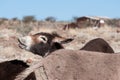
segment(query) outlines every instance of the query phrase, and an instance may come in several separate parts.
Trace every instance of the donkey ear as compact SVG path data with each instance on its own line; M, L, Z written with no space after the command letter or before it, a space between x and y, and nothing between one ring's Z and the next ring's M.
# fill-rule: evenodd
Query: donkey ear
M53 42L57 42L63 44L69 43L70 42L74 40L73 38L66 38L61 36L56 33L51 34L55 37L53 40Z
M66 39L60 42L61 44L65 44L70 42L74 40L73 38L70 38Z
M53 42L57 42L63 44L69 43L70 42L74 40L73 38L62 38L64 37L58 38L60 37L55 37L55 40L54 38Z

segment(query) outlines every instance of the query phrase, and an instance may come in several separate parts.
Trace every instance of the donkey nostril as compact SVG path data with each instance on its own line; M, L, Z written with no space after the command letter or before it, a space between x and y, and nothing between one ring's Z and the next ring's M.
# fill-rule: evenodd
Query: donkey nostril
M21 38L18 38L18 42L21 44L25 44L25 40Z
M21 42L20 38L19 37L18 39L17 39L20 44Z

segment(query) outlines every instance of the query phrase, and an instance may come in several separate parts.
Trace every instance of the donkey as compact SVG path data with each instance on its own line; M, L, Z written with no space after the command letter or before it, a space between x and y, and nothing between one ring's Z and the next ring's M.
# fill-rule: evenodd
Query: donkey
M52 52L59 49L63 49L64 47L61 45L63 44L71 42L73 39L74 38L65 38L61 36L56 33L51 33L53 34L48 33L44 33L43 32L39 33L32 35L27 36L19 38L18 39L20 48L33 52L35 54L37 54L43 57L50 54Z
M95 38L97 39L90 40L87 44L86 42L85 46L83 46L80 50L94 51L108 53L114 53L114 50L112 48L104 39L100 38Z

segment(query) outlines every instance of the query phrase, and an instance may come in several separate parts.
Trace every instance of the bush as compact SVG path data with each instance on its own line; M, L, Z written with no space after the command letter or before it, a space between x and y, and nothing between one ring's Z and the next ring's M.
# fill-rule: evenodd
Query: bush
M111 19L106 21L107 24L111 26L118 27L120 27L120 19L118 19L114 18L116 19Z
M20 20L16 17L11 19L13 20L14 21Z
M9 19L5 18L0 18L0 25L4 23L4 21L7 21Z
M24 16L22 20L24 23L35 22L36 20L34 16Z
M56 18L54 17L47 17L45 20L45 21L54 22L56 21Z

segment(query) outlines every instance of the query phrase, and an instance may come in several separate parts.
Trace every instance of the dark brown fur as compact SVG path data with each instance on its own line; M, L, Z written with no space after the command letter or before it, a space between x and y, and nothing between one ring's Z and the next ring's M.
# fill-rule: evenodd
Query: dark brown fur
M60 36L56 33L51 33L53 34L48 33L44 33L42 32L40 33L36 33L38 34L31 35L31 37L33 41L34 42L32 46L31 46L29 51L34 52L32 53L37 54L43 57L46 56L47 53L47 55L54 51L59 49L63 49L64 47L61 45L72 41L73 39L70 38L66 39L63 40L58 42L54 41L56 38L64 38ZM38 38L40 36L45 36L47 38L47 42L45 44L43 41L39 41ZM25 44L21 43L21 42L18 38L19 43L23 45ZM44 37L43 38L44 40Z
M94 51L108 53L114 53L114 51L111 47L105 40L101 38L96 38L98 39L94 39L88 42L88 44L87 42L85 46L80 49L81 50Z
M25 70L25 69L29 67L27 64L22 61L16 60L10 60L12 61L8 61L0 63L0 80L14 80L19 73ZM35 75L36 74L32 73L25 79L23 80L36 80Z

